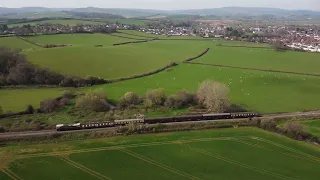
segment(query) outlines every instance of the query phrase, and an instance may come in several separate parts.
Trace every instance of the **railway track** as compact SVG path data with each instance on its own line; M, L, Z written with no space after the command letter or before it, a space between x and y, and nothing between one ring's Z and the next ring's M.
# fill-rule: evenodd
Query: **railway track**
M0 133L0 138L3 138L27 136L43 135L60 134L73 132L77 132L96 131L104 131L108 130L112 131L118 127L108 127L108 128L88 129L79 130L73 131L75 130L67 131L45 130L39 131L30 131L18 132L14 132ZM314 116L319 116L320 119L320 109L319 111L299 112L288 113L274 114L265 114L260 117L261 118L286 118L295 117ZM179 122L163 123L168 125L173 124L184 124L202 122L212 122L212 120L205 120L201 121L193 121ZM248 118L243 118L245 119L228 119L214 120L215 122L220 121L237 121L246 119Z

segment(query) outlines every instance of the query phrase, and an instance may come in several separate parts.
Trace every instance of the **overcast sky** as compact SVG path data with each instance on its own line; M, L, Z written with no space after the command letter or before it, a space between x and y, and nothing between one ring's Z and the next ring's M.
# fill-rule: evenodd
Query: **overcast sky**
M213 8L229 6L256 7L273 7L287 9L301 9L320 10L320 0L0 0L0 7L54 7L65 7L69 8L86 7L90 6L104 8L129 8L152 9L162 9L166 10L179 9L186 9L209 8Z

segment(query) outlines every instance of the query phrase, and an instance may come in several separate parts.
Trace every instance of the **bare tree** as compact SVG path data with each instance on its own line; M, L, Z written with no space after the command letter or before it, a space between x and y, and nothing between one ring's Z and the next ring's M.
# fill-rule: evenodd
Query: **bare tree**
M219 82L214 81L210 80L205 80L207 81L202 82L197 92L197 99L199 103L200 104L207 108L209 111L214 112L224 112L230 109L230 103L228 95L230 90L229 89L226 85Z

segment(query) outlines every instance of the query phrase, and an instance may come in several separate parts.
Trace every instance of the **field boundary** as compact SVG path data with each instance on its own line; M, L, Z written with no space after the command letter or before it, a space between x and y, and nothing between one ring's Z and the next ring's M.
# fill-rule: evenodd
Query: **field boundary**
M138 75L128 76L130 77L125 77L114 79L106 80L106 84L109 84L129 80L141 78L153 75L161 72L165 70L173 67L178 66L178 64L174 62L173 62L166 66L153 71ZM210 48L207 48L207 49L198 55L194 57L189 58L183 61L184 62L188 62L192 60L196 59L204 55L208 52Z
M85 172L101 180L111 180L111 178L105 176L100 174L100 173L97 172L82 165L73 161L68 158L64 157L60 157L61 160L68 164Z
M25 38L21 36L15 36L18 38L26 42L39 47L44 48L44 45L43 45L39 43L38 43L28 40Z
M135 38L118 35L113 34L115 33L109 33L111 34L106 34L108 35L121 38L133 40L146 40L148 39Z
M120 33L125 34L138 37L148 38L152 39L157 38L159 37L151 37L140 35L131 34L126 32L117 32Z
M188 63L194 60L203 56L209 52L210 48L205 49L202 53L201 53L197 56L190 58L187 59L182 62L184 63Z
M258 71L267 72L280 73L293 74L298 75L302 75L311 76L320 77L320 74L301 73L297 72L286 71L276 70L272 70L256 68L251 68L235 66L222 65L216 64L203 63L195 62L184 62L186 63L200 65L210 66L219 67L229 68L238 69L249 70Z
M141 155L132 151L125 149L121 149L118 151L120 151L127 154L139 159L143 161L147 162L151 164L159 167L166 170L179 175L192 180L201 180L200 178L193 176L192 175L176 169L169 166L156 161L147 157Z
M294 178L290 177L279 174L262 169L254 167L255 166L248 165L244 163L237 161L221 156L218 154L206 151L201 149L195 148L193 148L187 144L187 145L191 150L208 156L224 161L234 165L249 169L250 170L258 172L269 175L283 179L288 180L297 180Z
M145 40L135 41L131 41L119 43L113 44L113 46L118 46L122 45L131 44L143 43L150 42L158 39L156 38L152 39Z

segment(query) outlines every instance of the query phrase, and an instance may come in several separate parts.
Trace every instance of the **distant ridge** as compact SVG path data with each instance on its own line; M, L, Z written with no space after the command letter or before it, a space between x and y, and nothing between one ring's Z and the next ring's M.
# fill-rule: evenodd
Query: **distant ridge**
M34 7L10 8L0 7L0 16L7 14L18 14L34 12L34 13L41 12L53 12L68 11L75 12L98 13L105 13L124 16L127 17L139 17L157 15L161 14L164 15L169 15L184 14L206 16L262 16L269 15L277 18L296 17L296 16L309 18L313 18L320 19L320 11L304 10L289 10L277 8L250 7L241 7L231 6L229 7L216 8L204 9L168 10L137 9L113 8L98 8L94 7L76 8L56 8Z

